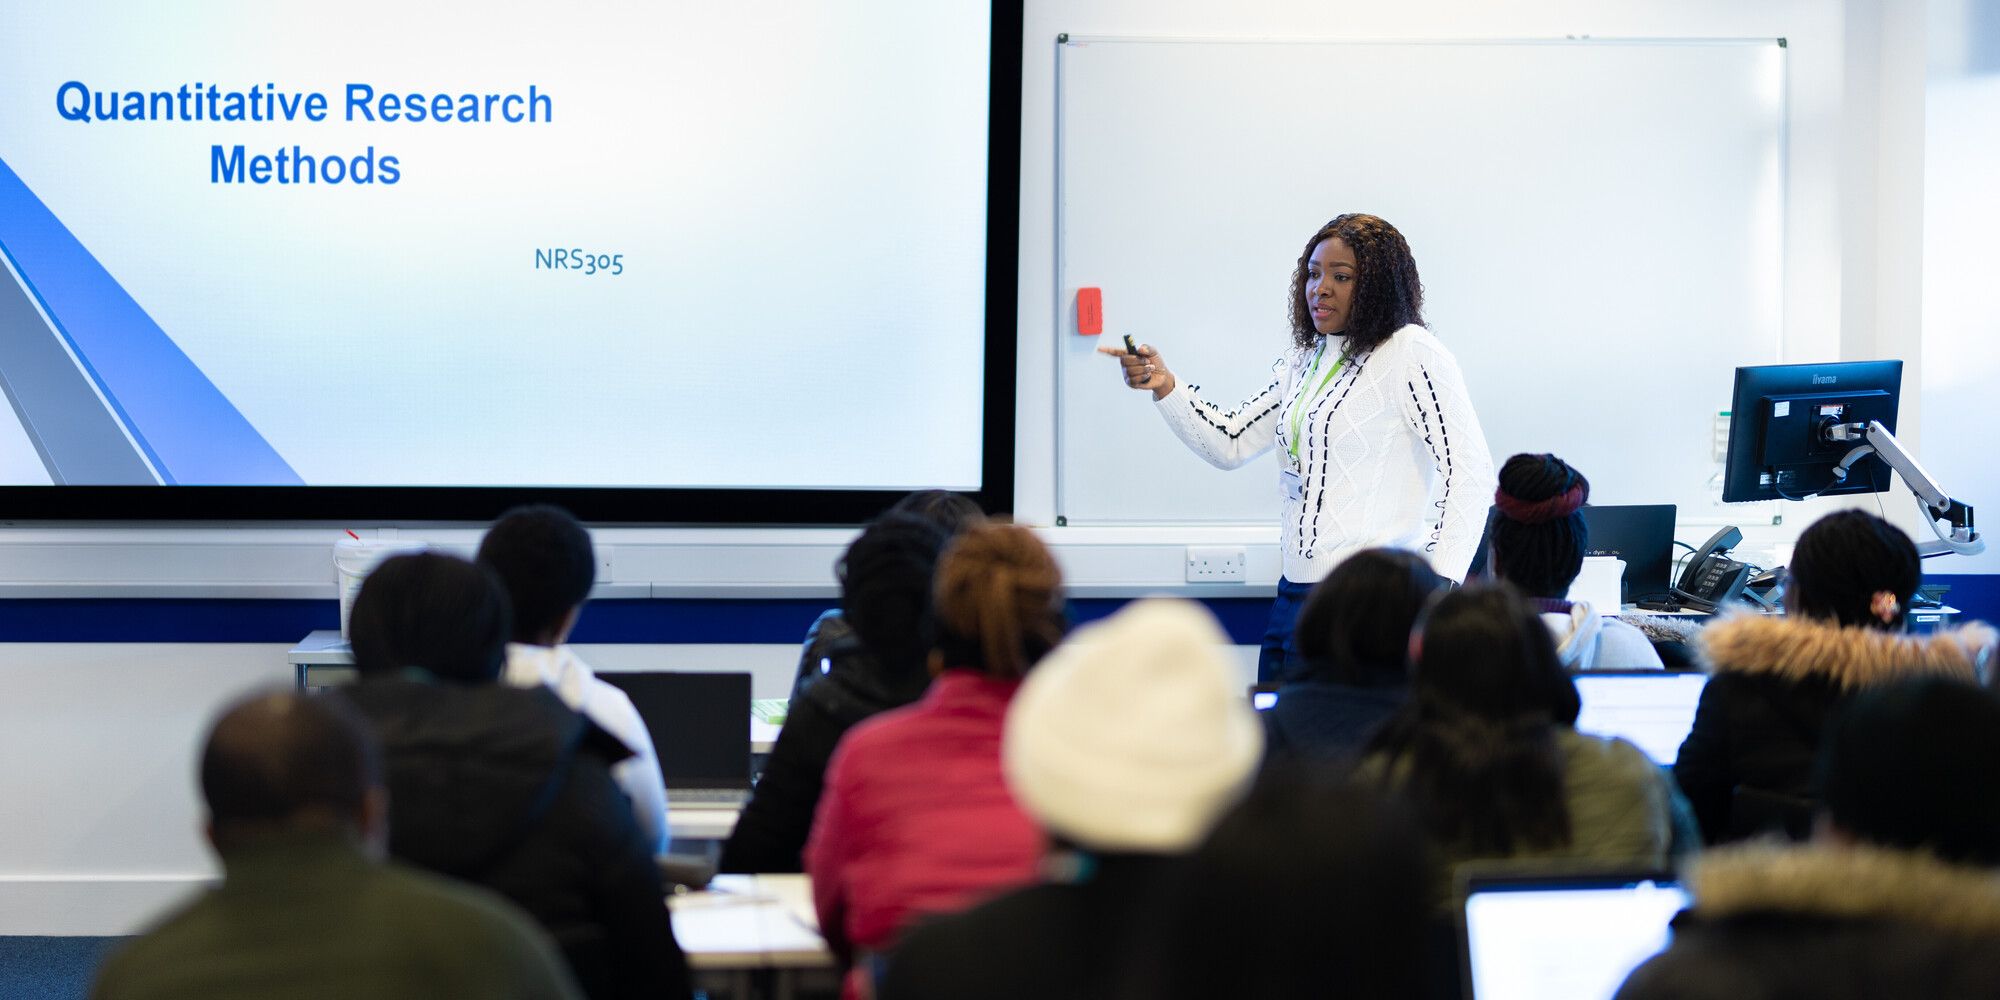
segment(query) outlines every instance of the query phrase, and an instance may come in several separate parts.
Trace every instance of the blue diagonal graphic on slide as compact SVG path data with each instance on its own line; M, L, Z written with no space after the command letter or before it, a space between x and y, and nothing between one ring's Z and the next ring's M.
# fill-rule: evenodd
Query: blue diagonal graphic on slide
M296 472L11 169L0 158L0 248L120 422L163 483L195 485L304 485ZM36 439L53 471L64 455L49 455L49 439Z

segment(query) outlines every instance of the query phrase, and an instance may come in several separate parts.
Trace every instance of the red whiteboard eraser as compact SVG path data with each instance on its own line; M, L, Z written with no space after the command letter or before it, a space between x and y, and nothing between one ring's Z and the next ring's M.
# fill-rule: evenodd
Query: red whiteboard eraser
M1097 287L1080 287L1077 293L1077 328L1079 334L1089 336L1103 334L1103 322L1101 289Z

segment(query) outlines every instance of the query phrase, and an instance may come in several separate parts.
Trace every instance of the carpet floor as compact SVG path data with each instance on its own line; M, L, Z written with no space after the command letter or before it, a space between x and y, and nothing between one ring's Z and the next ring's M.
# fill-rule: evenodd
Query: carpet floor
M0 936L0 998L7 1000L83 1000L87 997L93 976L103 956L125 939L116 937L54 937Z

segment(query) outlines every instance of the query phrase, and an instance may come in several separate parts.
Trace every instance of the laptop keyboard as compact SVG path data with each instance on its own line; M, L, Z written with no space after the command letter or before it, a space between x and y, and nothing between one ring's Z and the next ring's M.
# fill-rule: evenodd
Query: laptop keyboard
M673 789L668 792L671 807L739 807L747 803L750 793L748 789Z

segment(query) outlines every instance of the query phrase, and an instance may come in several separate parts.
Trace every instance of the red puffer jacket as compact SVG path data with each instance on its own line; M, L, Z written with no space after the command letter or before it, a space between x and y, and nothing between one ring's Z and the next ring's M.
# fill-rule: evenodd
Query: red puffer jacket
M837 951L889 951L912 916L961 910L997 892L1032 881L1044 850L1043 833L1017 806L1003 779L1000 752L1004 716L1019 682L997 680L970 670L947 670L919 702L871 718L850 730L833 755L805 854L821 928ZM855 996L856 979L850 975L848 996Z

